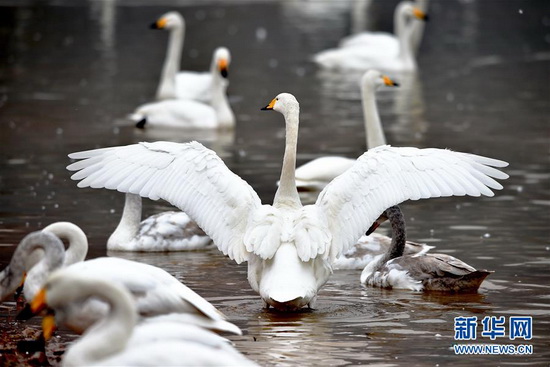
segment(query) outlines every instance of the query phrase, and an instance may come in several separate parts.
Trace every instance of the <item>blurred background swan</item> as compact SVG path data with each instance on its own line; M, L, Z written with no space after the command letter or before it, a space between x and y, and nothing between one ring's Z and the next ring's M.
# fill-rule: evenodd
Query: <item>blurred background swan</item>
M397 23L395 27L398 32L398 48L391 37L377 35L373 37L368 36L369 42L356 41L355 43L347 44L345 40L340 48L323 51L314 55L313 61L323 68L341 70L365 70L370 68L374 68L389 72L408 72L416 70L416 63L414 53L414 34L415 30L412 26L412 21L426 21L427 15L418 8L411 1L405 1L398 4L395 19Z
M46 307L52 308L56 313L86 301L97 300L109 305L107 313L89 328L80 338L69 346L64 354L63 361L64 366L98 365L141 366L156 366L160 365L173 366L185 364L194 365L235 365L252 366L256 365L238 352L227 340L201 326L201 321L193 322L193 318L171 320L165 317L157 321L153 319L144 324L139 324L136 304L131 294L122 286L91 274L85 275L68 271L64 269L52 274L32 302L33 311L37 312ZM43 325L45 338L51 337L51 322L45 321Z

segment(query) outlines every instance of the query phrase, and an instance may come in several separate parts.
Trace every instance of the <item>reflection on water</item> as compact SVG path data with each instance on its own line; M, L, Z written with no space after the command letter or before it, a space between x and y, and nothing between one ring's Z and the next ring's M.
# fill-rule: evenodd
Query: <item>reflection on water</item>
M7 57L0 58L0 268L8 262L15 244L27 233L59 220L70 220L80 225L90 238L90 257L106 256L105 241L118 223L125 196L108 190L79 190L66 171L68 152L152 140L199 141L217 151L231 169L252 185L265 203L271 203L280 172L284 135L282 116L258 111L282 90L295 94L301 102L301 114L298 164L329 153L357 158L366 148L359 86L360 74L320 72L309 60L313 53L336 46L339 39L353 30L352 9L369 3L365 26L391 32L394 1L350 2L289 1L217 3L165 1L144 7L142 2L105 0L75 4L61 0L54 6L33 2L1 7L0 40ZM437 245L436 252L452 254L475 267L494 271L477 294L453 295L372 289L360 285L358 271L337 271L321 291L316 309L289 315L262 309L262 300L249 288L245 263L238 266L215 250L170 254L107 253L162 267L212 302L245 331L243 336L230 336L238 348L262 365L466 365L485 363L515 364L519 357L454 356L454 316L521 315L534 316L534 354L521 360L524 365L542 365L550 360L550 293L548 217L550 168L548 135L550 60L548 56L547 3L523 0L491 1L430 1L430 18L419 54L419 74L392 75L402 87L378 91L378 106L388 143L398 146L444 147L486 155L510 161L505 189L493 198L448 198L402 204L410 239ZM238 123L235 133L159 130L135 130L125 116L154 95L166 47L166 34L146 29L159 14L175 8L185 16L188 29L182 68L202 71L209 63L213 48L224 44L233 54L229 93ZM13 302L0 308L0 330L13 330ZM145 216L173 208L165 202L144 202ZM303 193L304 202L314 202L317 193ZM29 328L39 328L36 320Z

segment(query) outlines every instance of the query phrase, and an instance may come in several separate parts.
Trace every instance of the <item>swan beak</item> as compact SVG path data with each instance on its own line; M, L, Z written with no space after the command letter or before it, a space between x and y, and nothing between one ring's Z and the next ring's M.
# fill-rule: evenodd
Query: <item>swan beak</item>
M383 75L385 76L382 77L385 85L388 86L392 86L396 87L400 85L399 84L395 82L387 76Z
M263 110L273 110L276 100L276 98L274 98L268 105L260 109Z
M223 77L226 78L228 77L228 64L227 59L220 59L218 62L218 69Z
M161 29L165 28L165 27L167 23L167 19L166 18L162 18L151 24L150 28L153 29Z
M56 329L55 321L55 317L53 314L49 314L45 316L44 316L42 320L42 326L44 339L47 341L51 338L53 334Z
M46 308L46 291L43 287L35 296L31 302L31 311L36 314L45 308Z
M429 16L425 13L419 9L418 8L414 8L413 11L414 16L418 19L420 20L427 21L425 22L429 21Z

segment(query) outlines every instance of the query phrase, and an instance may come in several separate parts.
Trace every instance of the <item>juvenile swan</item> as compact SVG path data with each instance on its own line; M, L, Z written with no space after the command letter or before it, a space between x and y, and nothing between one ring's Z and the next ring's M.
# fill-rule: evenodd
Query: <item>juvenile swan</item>
M385 211L372 228L376 228L377 224L389 219L392 229L392 239L391 246L385 254L379 255L377 259L367 265L361 275L361 282L371 286L386 288L397 288L408 289L417 291L430 290L456 292L468 292L477 291L482 282L491 272L484 270L478 270L458 259L446 254L431 253L408 255L404 254L406 234L404 218L398 206L394 206Z
M283 114L286 124L286 142L279 187L275 195L273 205L263 205L255 191L242 179L230 171L215 153L196 142L181 144L169 142L142 143L125 146L99 149L70 154L71 158L82 159L66 167L72 171L78 171L71 178L79 181L78 187L107 188L132 193L155 200L162 198L188 213L213 240L220 250L238 263L248 260L248 278L252 288L259 293L265 304L281 310L295 310L305 306L313 307L318 291L332 273L331 262L353 245L386 208L406 200L457 195L493 196L491 189L502 189L501 185L492 178L505 179L507 175L492 167L506 167L506 162L480 156L437 149L395 148L388 146L377 147L363 154L351 168L331 182L320 194L315 204L302 207L295 182L296 151L299 119L299 103L293 95L282 92L263 109L277 111Z

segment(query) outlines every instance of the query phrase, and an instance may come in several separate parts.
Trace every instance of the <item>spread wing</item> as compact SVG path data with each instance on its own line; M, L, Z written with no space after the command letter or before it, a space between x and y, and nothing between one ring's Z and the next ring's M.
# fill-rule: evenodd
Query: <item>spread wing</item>
M508 175L494 168L508 166L506 162L476 155L439 149L398 148L387 146L382 146L370 150L362 155L352 167L332 181L320 194L315 204L318 210L318 215L324 218L332 235L332 241L328 255L332 258L338 257L353 245L386 208L407 200L416 200L434 197L495 195L490 189L503 189L495 179L506 179Z
M257 194L246 182L229 170L223 162L215 153L196 142L182 144L169 142L154 142L99 149L69 154L70 158L83 159L68 166L68 170L77 171L71 178L79 181L78 187L104 188L133 193L153 200L164 199L187 213L213 240L220 250L238 263L247 260L247 251L242 241L247 225L256 209L262 205Z

